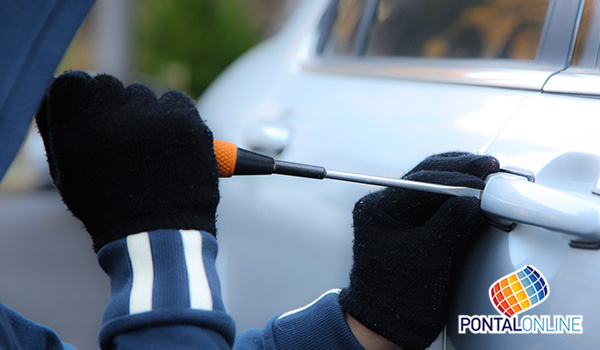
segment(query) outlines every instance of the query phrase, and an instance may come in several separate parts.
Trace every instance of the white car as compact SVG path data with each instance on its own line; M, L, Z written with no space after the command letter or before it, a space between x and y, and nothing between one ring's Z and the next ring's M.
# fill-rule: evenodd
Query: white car
M592 349L600 345L600 258L598 228L600 221L600 71L597 64L600 45L600 5L593 0L479 0L465 1L403 0L305 0L280 33L247 53L230 67L199 100L198 108L217 138L284 160L323 166L330 169L398 178L428 155L453 150L487 153L499 158L502 168L514 170L532 191L509 187L526 205L512 213L506 208L492 208L490 217L501 224L488 229L459 263L447 327L431 349ZM351 211L356 200L378 187L330 180L315 180L274 175L238 177L221 180L222 199L219 208L220 271L226 302L240 329L263 326L268 317L306 304L329 288L347 286L352 257ZM512 295L500 296L502 278L519 279L535 270L540 299L524 301L525 281L521 293L513 284Z

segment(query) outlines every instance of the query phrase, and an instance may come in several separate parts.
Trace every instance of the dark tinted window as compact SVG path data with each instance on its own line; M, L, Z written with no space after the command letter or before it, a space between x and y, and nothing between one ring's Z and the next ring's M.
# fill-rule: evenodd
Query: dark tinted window
M599 47L598 38L594 34L600 30L600 24L599 20L600 12L600 8L598 0L586 0L583 11L580 23L574 51L572 61L573 66L588 68L593 68L597 66L597 58Z
M354 46L365 47L360 54L371 56L445 57L452 58L500 58L530 60L535 58L538 48L550 0L380 0L372 13L365 13L365 1L341 0L339 4L340 14L332 28L339 33L332 36L333 53L352 53L352 50L334 50L343 42L350 42ZM361 36L356 33L357 27L362 29L354 11L351 16L342 16L342 6L349 6L353 2L352 10L362 9L364 14L371 24L364 27L368 34L362 36L366 39L366 43L356 43L345 37L356 38ZM340 40L341 36L347 41Z
M354 50L360 20L364 13L366 2L366 0L340 0L337 6L336 12L337 14L336 19L331 29L330 37L324 52L336 54L351 54Z

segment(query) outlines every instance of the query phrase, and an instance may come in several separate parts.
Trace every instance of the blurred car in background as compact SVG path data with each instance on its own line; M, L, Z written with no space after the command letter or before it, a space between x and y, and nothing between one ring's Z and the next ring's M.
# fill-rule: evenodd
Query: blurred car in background
M517 169L533 182L598 203L600 171L600 80L598 58L600 43L600 8L597 1L563 0L304 0L279 34L245 54L222 75L199 100L198 108L217 138L236 143L241 147L291 161L324 166L333 169L398 178L429 154L453 150L487 153L499 158L502 167ZM240 330L262 326L271 315L304 305L328 289L347 285L352 258L351 212L355 201L377 187L325 180L319 181L273 175L222 179L218 223L220 250L219 267L226 300ZM540 227L522 224L506 229L490 228L474 245L459 268L447 328L431 349L589 349L600 345L600 302L600 253L594 243L577 244L577 238ZM544 274L551 291L549 298L527 314L544 315L582 315L583 334L458 334L458 315L498 315L487 294L494 281L527 265L533 265Z

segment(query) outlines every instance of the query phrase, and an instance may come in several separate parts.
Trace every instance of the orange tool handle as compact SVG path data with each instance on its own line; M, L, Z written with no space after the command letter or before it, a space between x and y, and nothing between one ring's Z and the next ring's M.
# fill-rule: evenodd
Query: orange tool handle
M233 175L268 175L276 172L276 161L272 158L268 156L246 150L242 148L238 148L235 144L219 140L214 140L214 150L219 170L219 177L230 177Z
M219 177L231 177L234 173L236 165L237 159L237 146L232 143L220 140L214 139L214 151L216 158L219 170Z
M323 179L326 175L326 168L309 165L276 160L271 157L265 155L239 148L235 144L220 140L214 140L214 150L219 169L219 177L230 177L233 175L265 175L276 174Z

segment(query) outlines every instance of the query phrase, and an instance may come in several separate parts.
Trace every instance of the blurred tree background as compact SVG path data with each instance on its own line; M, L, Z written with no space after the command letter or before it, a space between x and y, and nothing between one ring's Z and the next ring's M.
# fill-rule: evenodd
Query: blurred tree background
M299 0L98 0L80 29L58 69L57 74L69 69L112 74L129 83L135 80L148 84L158 93L165 89L174 89L186 92L192 98L198 98L210 83L233 61L247 50L275 32Z
M269 30L272 17L280 10L283 0L140 0L135 2L134 13L135 18L134 35L135 51L134 64L136 71L158 78L166 88L184 91L193 98L197 98L217 75L234 60L244 52L262 40Z

